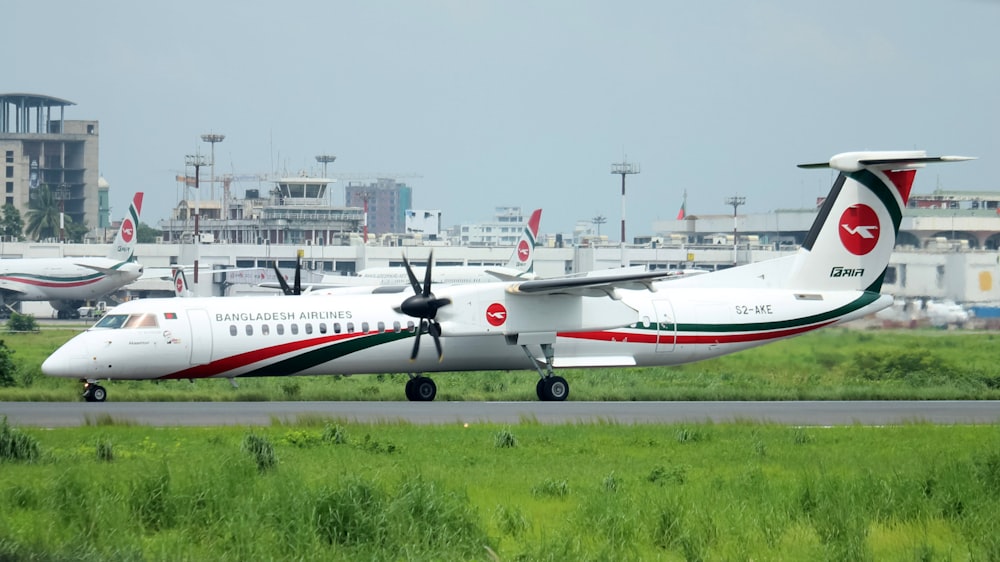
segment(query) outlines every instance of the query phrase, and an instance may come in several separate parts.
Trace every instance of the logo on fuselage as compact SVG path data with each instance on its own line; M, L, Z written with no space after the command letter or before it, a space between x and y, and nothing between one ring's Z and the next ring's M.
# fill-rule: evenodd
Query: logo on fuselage
M854 255L862 256L871 252L878 243L880 230L880 223L876 212L870 207L864 204L856 204L846 209L842 215L839 222L840 227L839 232L840 239L844 248Z
M845 268L841 266L835 266L831 271L830 276L831 278L848 277L862 277L864 274L864 268Z
M500 326L505 323L507 316L507 312L504 306L500 303L493 303L486 308L486 318L489 324L493 326Z

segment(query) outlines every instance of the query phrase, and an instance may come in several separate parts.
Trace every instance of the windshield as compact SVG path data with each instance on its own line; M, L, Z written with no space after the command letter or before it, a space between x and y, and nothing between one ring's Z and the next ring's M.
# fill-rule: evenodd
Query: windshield
M155 315L151 313L130 314L132 315L118 314L110 314L105 316L92 327L97 328L117 329L122 328L126 329L147 328L158 328L158 323Z

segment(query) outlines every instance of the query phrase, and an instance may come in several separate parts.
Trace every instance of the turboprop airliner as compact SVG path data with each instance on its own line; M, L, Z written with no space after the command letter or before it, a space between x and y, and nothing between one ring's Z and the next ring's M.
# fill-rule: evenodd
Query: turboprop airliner
M143 267L134 261L134 256L143 192L137 192L121 224L107 257L22 258L0 260L0 297L4 306L21 301L48 301L57 312L59 318L69 318L78 317L78 308L84 305L86 301L111 293L137 280L142 274Z
M538 399L560 401L568 398L571 387L554 369L672 365L712 358L861 318L891 305L893 298L879 293L916 171L928 163L967 160L958 156L928 157L923 151L847 152L806 168L831 168L840 172L801 248L793 255L697 275L661 280L657 274L609 271L593 276L440 286L433 292L429 270L422 285L405 260L410 288L375 287L369 293L307 298L267 297L136 300L124 304L55 351L41 366L46 375L85 380L85 399L100 401L107 397L100 379L151 380L337 374L411 373L404 392L409 400L425 401L434 399L437 387L427 372L533 369L540 375L536 388ZM436 353L420 353L423 333L431 337Z

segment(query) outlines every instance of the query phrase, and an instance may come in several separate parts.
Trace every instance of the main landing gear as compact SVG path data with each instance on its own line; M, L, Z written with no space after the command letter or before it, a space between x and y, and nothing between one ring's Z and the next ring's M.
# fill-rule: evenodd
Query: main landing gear
M536 385L536 393L540 401L565 401L569 395L569 386L567 381L562 377L555 375L552 366L554 357L553 344L541 344L541 349L545 357L544 368L542 362L535 358L525 344L520 346L539 374L540 379Z
M410 373L410 379L406 382L405 391L407 399L411 401L433 401L436 396L436 385L432 379L428 377Z
M88 402L105 402L107 395L105 388L96 383L96 381L91 381L89 380L85 382L84 387L83 398Z

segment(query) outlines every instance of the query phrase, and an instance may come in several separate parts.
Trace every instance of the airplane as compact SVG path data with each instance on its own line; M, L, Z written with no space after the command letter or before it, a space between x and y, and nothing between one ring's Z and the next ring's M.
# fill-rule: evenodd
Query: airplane
M493 282L499 280L508 281L534 278L533 269L534 251L536 247L542 209L537 209L532 212L506 265L502 267L488 266L441 266L434 268L433 284L459 284ZM361 270L355 275L346 276L338 275L324 275L320 282L308 282L300 291L311 292L323 289L338 289L346 287L405 286L409 283L404 267L374 267ZM260 283L259 287L272 288L280 288L288 295L282 274L276 269L280 283ZM423 272L419 267L416 271L419 278Z
M835 169L838 175L800 249L795 254L707 273L663 280L655 273L624 273L613 270L590 276L442 286L432 292L430 266L421 285L404 256L404 264L413 294L406 297L406 288L378 287L365 294L288 299L283 296L138 300L125 303L51 354L42 365L44 375L85 380L85 400L104 401L107 392L97 381L225 378L296 375L410 373L404 392L411 401L432 401L438 391L428 372L534 369L539 375L535 393L544 401L566 401L571 387L554 369L674 365L717 357L864 317L892 305L893 298L880 292L916 170L929 163L969 160L960 156L927 157L925 151L867 151L837 154L826 162L799 167ZM419 354L422 333L431 336L437 355Z
M142 275L143 267L134 258L143 193L137 192L123 220L112 245L106 257L21 258L0 260L0 303L8 307L11 303L23 301L48 301L57 312L58 318L79 318L78 310L87 301L113 292L137 280Z

